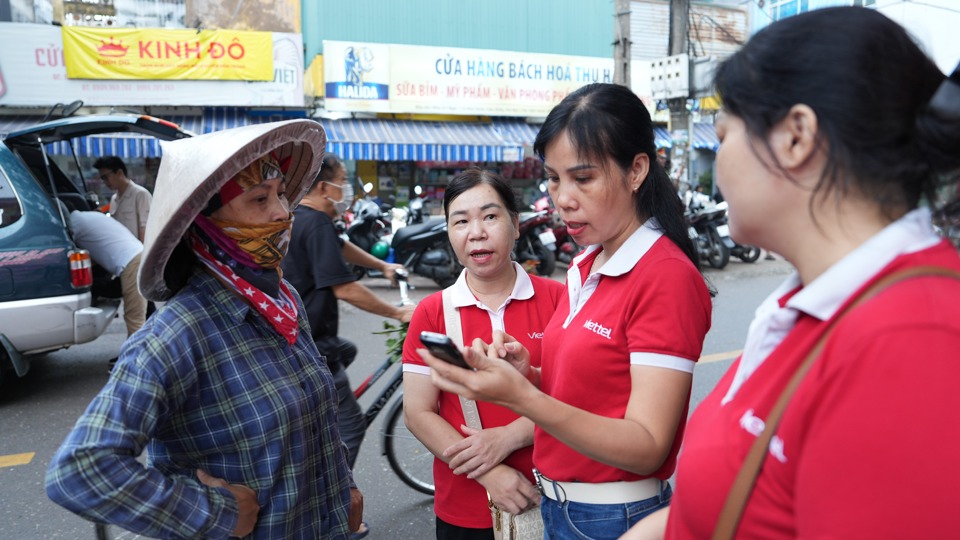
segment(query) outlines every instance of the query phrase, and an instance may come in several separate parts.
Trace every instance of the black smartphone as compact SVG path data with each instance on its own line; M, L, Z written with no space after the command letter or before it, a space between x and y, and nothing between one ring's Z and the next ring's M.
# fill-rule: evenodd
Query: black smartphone
M422 331L420 337L421 342L430 352L434 356L453 365L467 369L472 369L465 361L461 353L449 337L443 334L426 331Z

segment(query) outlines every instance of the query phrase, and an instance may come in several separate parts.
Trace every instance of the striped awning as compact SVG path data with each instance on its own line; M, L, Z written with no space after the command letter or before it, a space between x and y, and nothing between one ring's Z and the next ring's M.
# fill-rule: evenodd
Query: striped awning
M523 121L501 120L496 120L492 123L496 129L500 130L503 138L508 141L523 145L532 145L541 127L539 124L531 124ZM657 148L672 148L672 139L666 126L655 125L653 126L655 142Z
M352 119L332 120L322 119L321 123L326 131L328 139L327 151L335 153L346 159L356 159L390 161L515 161L522 159L522 148L524 144L532 144L532 138L527 141L516 140L519 126L511 125L512 131L506 136L505 122L492 123L405 121L378 119Z
M522 159L524 146L531 147L541 126L518 119L497 119L489 123L408 121L380 119L349 119L335 120L321 119L321 123L326 131L328 139L327 151L352 160L407 161L513 161ZM199 115L164 115L163 119L176 123L183 129L198 134L247 125L291 119L291 115L238 108L210 108ZM79 156L159 157L161 153L158 140L139 134L109 134L79 138L73 142ZM0 139L12 132L27 128L39 122L43 116L31 115L0 115ZM720 147L713 124L696 123L694 127L693 148L714 151ZM666 126L654 125L655 142L658 148L672 148L672 140ZM67 142L48 145L50 154L67 155L71 153Z
M531 124L524 121L516 120L495 120L492 127L497 130L501 138L508 142L519 145L527 145L532 146L541 127L539 124Z
M693 147L696 149L709 150L715 152L719 149L720 143L713 124L703 123L694 123Z
M408 121L380 119L349 119L335 120L321 119L321 123L327 133L328 141L327 150L350 160L406 161L522 161L524 145L532 145L539 127L520 120L497 120L489 123ZM247 125L291 119L291 115L238 108L209 108L201 116L163 115L163 119L176 123L187 131L200 134ZM79 156L157 157L161 154L158 140L136 134L107 134L79 138L73 142ZM0 137L40 122L41 116L0 116ZM71 151L67 142L48 145L50 154L70 155Z
M523 144L532 144L538 128L521 121L498 121L491 123L410 121L383 119L319 119L328 137L327 151L349 160L404 161L512 161L521 159ZM217 108L204 111L202 129L203 133L255 123L277 121L289 118L278 114L260 114L256 111L236 108Z
M672 138L668 130L665 126L655 125L653 126L655 143L657 148L672 148Z

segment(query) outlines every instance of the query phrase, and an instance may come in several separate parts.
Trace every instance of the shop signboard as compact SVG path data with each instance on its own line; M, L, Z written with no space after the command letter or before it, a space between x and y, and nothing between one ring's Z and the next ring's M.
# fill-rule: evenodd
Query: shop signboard
M54 104L80 99L88 106L238 106L243 107L274 106L304 107L303 63L303 44L301 34L285 33L272 33L273 75L270 81L137 80L68 79L60 27L47 25L0 22L0 70L3 74L6 92L0 96L0 107L49 107Z
M409 113L543 117L565 96L583 85L595 82L613 82L613 58L606 58L474 49L333 41L324 41L325 109L332 111L355 112L359 111Z
M218 80L267 81L273 79L273 62L272 37L270 32L223 30L190 30L147 28L105 28L65 26L62 30L67 76L71 79L137 79Z
M356 43L324 41L324 85L327 110L352 111L392 112L390 101L390 67L391 49L396 46L370 43Z

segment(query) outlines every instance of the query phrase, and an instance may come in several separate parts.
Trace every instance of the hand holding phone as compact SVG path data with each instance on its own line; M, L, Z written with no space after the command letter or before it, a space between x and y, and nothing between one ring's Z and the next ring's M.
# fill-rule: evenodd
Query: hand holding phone
M474 369L467 364L459 350L448 336L443 334L426 331L422 331L420 337L421 342L430 352L435 357L456 366L468 369Z

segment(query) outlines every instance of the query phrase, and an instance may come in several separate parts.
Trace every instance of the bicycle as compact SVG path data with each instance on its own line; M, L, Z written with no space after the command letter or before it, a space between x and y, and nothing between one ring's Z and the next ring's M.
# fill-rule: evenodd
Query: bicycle
M402 369L396 369L385 387L373 402L364 412L367 429L396 393L397 397L389 408L381 435L382 443L382 455L385 455L392 470L405 484L419 492L428 495L434 495L433 470L434 456L407 428L403 420L403 392L397 393L402 383ZM403 335L388 342L389 347L387 357L379 367L354 390L354 395L358 399L392 367L400 365ZM401 300L399 305L411 305L408 295L407 273L397 272L397 280L400 290ZM394 333L399 329L391 329L381 333ZM403 334L406 327L401 327Z
M382 443L382 455L385 455L392 470L405 484L419 492L430 496L434 495L433 470L433 455L406 427L403 420L403 407L402 390L398 393L402 384L401 352L403 340L402 336L388 340L389 350L384 362L353 391L358 399L364 394L392 368L397 367L384 388L373 402L363 413L368 429L393 396L397 395L390 405L381 435ZM95 523L96 540L140 540L148 537L127 531L117 526ZM409 286L406 273L397 272L397 281L400 291L400 306L413 304L408 295ZM405 332L405 328L401 327L377 333Z

